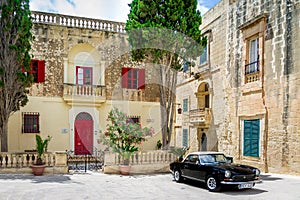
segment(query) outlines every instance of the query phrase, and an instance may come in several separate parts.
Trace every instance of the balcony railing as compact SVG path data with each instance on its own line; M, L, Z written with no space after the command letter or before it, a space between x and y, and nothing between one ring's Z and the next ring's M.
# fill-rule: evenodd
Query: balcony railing
M58 14L48 13L35 11L31 11L33 20L34 23L51 24L60 26L64 26L80 28L84 28L96 30L100 30L112 32L125 33L125 24L126 23L103 20L88 18L73 16Z
M64 91L63 96L64 100L73 104L76 103L101 103L105 101L106 99L106 93L105 86L95 85L85 85L73 84L65 83L64 86Z
M189 114L190 122L191 123L195 125L199 125L208 126L210 124L211 114L210 108L200 108L196 109L190 110Z

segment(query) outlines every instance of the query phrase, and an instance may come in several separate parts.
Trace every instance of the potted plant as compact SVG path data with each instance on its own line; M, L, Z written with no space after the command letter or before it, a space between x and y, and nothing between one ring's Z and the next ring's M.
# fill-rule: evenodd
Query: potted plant
M118 108L113 108L108 115L107 122L108 120L107 128L104 135L100 136L99 141L104 144L111 148L114 152L119 153L123 160L123 165L120 166L120 170L121 174L129 174L130 167L129 165L130 157L138 151L139 149L138 145L145 141L147 136L152 136L153 132L154 132L152 128L142 128L140 124L134 122L122 112L117 109Z
M38 176L43 175L44 170L46 166L46 165L43 159L44 158L44 154L47 150L48 144L50 141L52 137L48 136L47 138L43 140L40 136L41 135L36 135L36 144L37 158L35 163L31 166L33 173L33 174Z

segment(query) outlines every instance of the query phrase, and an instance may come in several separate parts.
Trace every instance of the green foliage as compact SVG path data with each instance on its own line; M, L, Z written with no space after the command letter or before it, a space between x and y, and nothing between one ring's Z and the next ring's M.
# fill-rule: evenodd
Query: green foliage
M47 138L43 140L40 136L41 135L36 135L36 148L37 152L38 156L37 154L37 159L36 164L40 165L43 164L42 158L47 149L48 145L48 144L52 138L53 137L48 136Z
M126 24L126 30L129 36L129 41L132 47L132 57L136 60L141 60L150 55L154 62L157 63L161 62L163 58L172 56L172 63L171 67L176 70L182 70L182 61L188 58L194 59L200 55L204 45L206 44L206 39L202 37L201 32L199 28L202 20L200 12L197 9L197 0L150 0L134 0L129 5L131 9Z
M31 13L29 7L29 0L1 0L0 3L0 77L0 116L2 116L0 120L0 132L2 133L1 142L1 151L7 151L7 125L9 116L14 112L19 110L21 106L24 106L28 100L27 98L28 88L32 84L33 78L28 72L30 71L30 61L31 57L30 53L31 45L30 43L32 38L31 27L32 29Z
M124 113L120 111L116 108L114 108L109 112L107 120L108 122L106 131L104 135L100 136L99 141L104 144L111 148L115 152L119 153L124 159L129 159L138 149L138 145L145 141L147 136L152 136L153 132L154 132L152 128L148 128L146 127L142 128L139 124L132 122L130 120Z
M169 148L169 152L176 155L178 158L178 160L182 160L183 158L183 157L188 149L185 147L175 147L173 146Z

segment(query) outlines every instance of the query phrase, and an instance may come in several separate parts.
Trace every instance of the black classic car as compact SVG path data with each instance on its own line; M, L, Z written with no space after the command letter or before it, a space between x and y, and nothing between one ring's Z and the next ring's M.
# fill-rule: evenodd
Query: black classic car
M260 179L260 170L254 167L238 164L232 164L232 158L226 157L223 153L217 152L194 152L188 154L183 160L178 162L174 162L170 164L170 170L176 182L181 182L184 178L189 179L205 182L206 186L209 191L219 191L222 185L227 185L236 186L240 189L251 188L257 183L261 182Z

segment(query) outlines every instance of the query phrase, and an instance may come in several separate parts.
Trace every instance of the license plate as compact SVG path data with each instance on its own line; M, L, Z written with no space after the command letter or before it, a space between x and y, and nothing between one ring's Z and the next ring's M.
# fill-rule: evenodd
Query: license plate
M253 187L253 183L242 183L244 184L239 184L238 187L240 189L252 188Z

